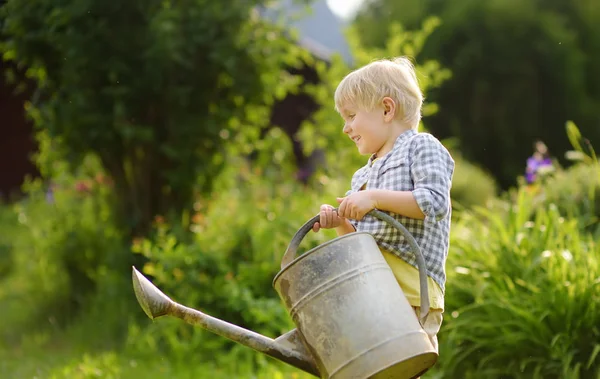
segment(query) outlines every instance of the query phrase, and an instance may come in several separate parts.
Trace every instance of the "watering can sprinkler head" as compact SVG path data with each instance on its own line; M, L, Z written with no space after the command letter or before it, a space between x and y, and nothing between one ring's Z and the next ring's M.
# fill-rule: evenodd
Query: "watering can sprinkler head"
M161 316L167 315L170 307L173 301L155 286L134 267L133 268L132 276L134 291L135 295L141 307L150 319L154 319Z
M304 345L297 329L292 330L276 339L272 339L254 332L203 313L195 309L186 307L172 300L161 291L134 267L132 267L132 276L134 291L139 304L151 320L163 316L171 316L181 319L189 324L196 325L221 336L242 344L319 377L321 376L312 356Z

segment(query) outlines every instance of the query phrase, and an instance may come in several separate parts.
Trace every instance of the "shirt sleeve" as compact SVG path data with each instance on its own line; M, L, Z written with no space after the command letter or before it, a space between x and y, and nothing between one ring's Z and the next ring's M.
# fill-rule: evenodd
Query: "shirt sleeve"
M415 140L413 147L411 166L411 174L414 185L413 195L419 207L425 216L425 222L434 222L442 220L449 214L451 206L450 195L450 191L454 166L454 162L447 150L436 138L428 134L420 134Z

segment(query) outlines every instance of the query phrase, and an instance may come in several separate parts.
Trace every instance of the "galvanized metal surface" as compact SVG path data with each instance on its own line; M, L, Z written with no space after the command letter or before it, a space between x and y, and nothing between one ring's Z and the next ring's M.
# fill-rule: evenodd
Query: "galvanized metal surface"
M251 331L213 317L191 308L186 307L173 301L163 293L138 271L134 266L132 274L135 295L140 305L148 316L152 319L166 315L176 317L190 324L202 327L207 330L280 360L318 377L320 376L312 357L305 347L297 330L295 329L274 340Z
M429 369L437 360L438 355L407 300L371 234L358 232L342 236L323 244L286 264L274 279L274 286L303 337L316 362L322 377L331 379L350 378L364 379L369 378L413 378ZM297 245L316 220L312 218L297 234L285 255L286 259L294 256ZM429 308L425 275L425 287L422 295L423 306Z
M420 248L417 242L410 232L399 222L389 215L376 209L372 209L367 215L373 216L394 226L403 236L409 244L416 259L419 272L420 286L420 290L421 316L420 321L423 326L429 312L430 306L429 302L426 267L425 261ZM290 264L296 257L298 248L303 239L310 231L315 223L319 221L321 215L316 215L302 226L293 237L282 259L281 268L283 269ZM337 212L337 207L333 210Z

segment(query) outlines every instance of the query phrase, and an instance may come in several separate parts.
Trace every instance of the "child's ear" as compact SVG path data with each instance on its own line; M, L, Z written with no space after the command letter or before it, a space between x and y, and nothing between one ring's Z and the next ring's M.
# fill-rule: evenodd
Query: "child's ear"
M386 121L389 121L393 120L395 114L396 108L395 103L391 98L387 97L385 97L382 102L383 102L384 117Z

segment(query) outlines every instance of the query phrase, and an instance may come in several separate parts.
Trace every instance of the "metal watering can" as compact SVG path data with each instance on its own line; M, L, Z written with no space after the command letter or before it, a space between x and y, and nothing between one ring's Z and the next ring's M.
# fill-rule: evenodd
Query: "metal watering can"
M427 278L424 259L415 240L406 228L389 215L373 209L368 214L393 225L404 235L416 256L420 274L421 316L420 321L406 298L371 234L363 232L351 233L331 240L297 257L296 252L301 241L319 219L319 214L303 225L293 238L282 259L281 270L274 278L273 284L297 328L275 339L264 336L205 314L172 301L133 267L133 286L139 304L151 319L166 315L173 316L261 352L323 379L417 378L436 363L438 355L422 326L429 312Z

